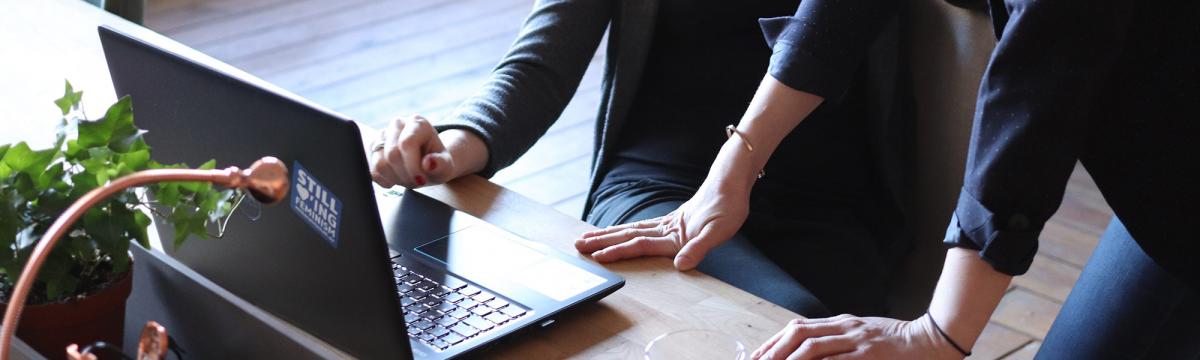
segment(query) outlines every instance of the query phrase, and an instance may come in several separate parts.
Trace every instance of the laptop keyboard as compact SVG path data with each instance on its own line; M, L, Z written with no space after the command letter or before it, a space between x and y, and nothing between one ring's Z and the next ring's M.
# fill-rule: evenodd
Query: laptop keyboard
M409 336L439 350L444 350L468 339L482 335L526 314L526 310L517 305L509 303L490 292L452 277L447 277L444 284L413 272L393 262L393 267L406 325Z

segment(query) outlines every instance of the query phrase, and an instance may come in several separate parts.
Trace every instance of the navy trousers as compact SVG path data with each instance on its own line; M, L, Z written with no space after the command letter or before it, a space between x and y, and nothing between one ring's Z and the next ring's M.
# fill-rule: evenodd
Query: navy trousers
M1037 359L1200 359L1200 292L1181 282L1155 263L1139 246L1118 219L1114 217L1069 295L1037 355Z

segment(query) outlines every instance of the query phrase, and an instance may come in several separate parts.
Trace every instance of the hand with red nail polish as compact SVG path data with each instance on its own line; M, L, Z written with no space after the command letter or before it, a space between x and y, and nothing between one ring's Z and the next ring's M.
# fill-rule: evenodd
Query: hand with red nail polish
M390 187L398 185L411 188L443 183L463 175L478 172L486 163L488 157L486 146L477 135L463 130L448 130L439 134L428 120L418 115L396 119L381 134L382 147L370 153L371 174L375 182L384 187Z

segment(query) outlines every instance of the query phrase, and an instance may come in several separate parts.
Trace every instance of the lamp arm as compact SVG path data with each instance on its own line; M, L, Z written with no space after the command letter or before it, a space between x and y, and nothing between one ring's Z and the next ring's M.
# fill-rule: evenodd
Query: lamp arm
M0 360L8 360L12 341L26 300L41 267L57 242L88 209L109 197L128 188L160 182L187 181L206 182L232 189L247 189L258 201L270 204L280 201L286 194L288 188L287 169L279 159L272 157L264 157L253 164L250 169L244 170L234 167L218 170L180 169L159 169L140 171L118 179L87 193L74 203L59 216L37 243L16 284L5 310L2 327L0 325Z

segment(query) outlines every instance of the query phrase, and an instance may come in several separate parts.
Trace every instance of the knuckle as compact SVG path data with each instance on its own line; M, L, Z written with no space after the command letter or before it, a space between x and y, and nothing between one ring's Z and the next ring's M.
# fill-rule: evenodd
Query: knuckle
M632 245L637 248L641 250L646 250L653 246L654 240L646 237L639 236L632 240Z
M655 227L649 228L653 231L659 234L667 234L670 232L670 228L668 224L664 223L659 223L654 226Z
M816 338L808 338L803 341L800 346L799 349L800 352L805 353L819 352L824 346L824 342Z
M870 327L862 329L862 336L865 338L874 338L883 335L883 330L878 328L873 327Z
M798 325L803 323L804 319L798 318L794 318L796 319L792 319L789 323L789 325Z
M793 323L788 325L788 331L794 333L798 333L802 332L805 326L803 323L802 323L796 322L798 323Z
M385 158L387 163L392 164L403 164L403 152L400 147L393 147L385 150L384 158Z
M871 343L867 343L859 346L858 349L860 351L864 354L870 354L874 353L877 348L877 346Z
M413 136L402 136L398 141L399 147L404 148L413 148L421 145L421 140L417 136Z

